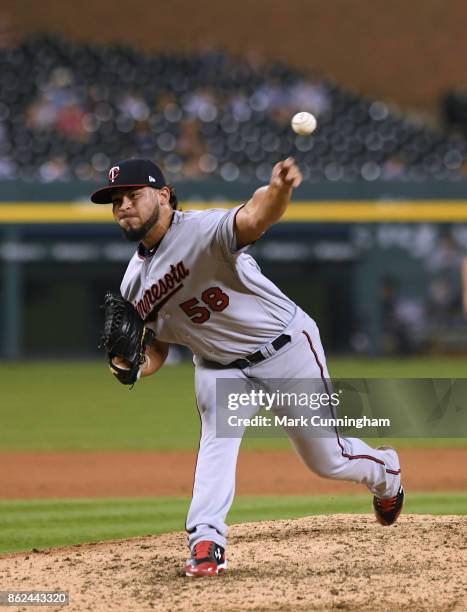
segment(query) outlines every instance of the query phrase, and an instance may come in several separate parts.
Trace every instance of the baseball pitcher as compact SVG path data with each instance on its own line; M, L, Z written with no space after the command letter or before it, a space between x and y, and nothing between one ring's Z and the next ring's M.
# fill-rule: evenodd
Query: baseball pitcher
M300 170L291 157L274 165L269 184L256 190L248 202L230 210L178 211L175 191L166 181L159 167L147 159L134 158L115 163L109 172L107 185L91 195L92 202L99 204L112 204L114 217L127 239L137 243L136 251L129 264L121 285L121 294L107 294L105 300L105 327L102 341L107 351L111 370L120 382L129 385L158 371L164 365L170 342L187 346L194 354L196 399L202 427L192 499L186 523L191 556L185 567L186 576L211 576L224 572L227 528L225 521L234 496L236 464L241 437L223 438L216 436L216 379L227 378L240 381L278 379L322 379L324 386L329 376L317 324L262 274L256 262L247 252L250 245L259 239L269 227L280 220L289 204L292 192L302 181ZM373 495L373 507L377 519L383 526L394 523L401 511L404 497L397 452L389 447L372 448L359 439L342 437L335 429L335 435L309 438L286 428L292 443L309 469L324 477L363 483Z

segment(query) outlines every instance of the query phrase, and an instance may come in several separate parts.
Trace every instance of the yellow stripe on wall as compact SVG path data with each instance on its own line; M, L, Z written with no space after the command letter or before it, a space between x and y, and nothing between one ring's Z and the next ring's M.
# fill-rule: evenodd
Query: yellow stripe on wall
M355 222L467 222L467 200L389 201L382 202L352 201L333 201L293 202L289 207L283 219L284 222L324 222L328 223ZM103 205L38 202L9 202L0 204L0 224L23 223L106 223L113 222L111 207ZM230 208L239 204L237 202L220 202L198 203L189 202L181 205L183 210L203 210L211 208Z
M103 206L93 206L86 204L54 203L44 202L26 203L19 202L15 203L10 203L0 204L0 223L105 223L112 222L113 220L111 207Z

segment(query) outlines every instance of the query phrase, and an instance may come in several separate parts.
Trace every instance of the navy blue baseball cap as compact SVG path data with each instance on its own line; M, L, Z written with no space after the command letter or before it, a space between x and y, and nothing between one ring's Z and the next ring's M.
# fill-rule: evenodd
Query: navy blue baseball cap
M159 189L167 185L163 174L159 166L148 159L140 158L132 158L118 162L109 169L108 176L108 185L97 190L91 196L91 201L97 204L105 204L112 203L112 196L115 191L123 188L142 187L147 186Z

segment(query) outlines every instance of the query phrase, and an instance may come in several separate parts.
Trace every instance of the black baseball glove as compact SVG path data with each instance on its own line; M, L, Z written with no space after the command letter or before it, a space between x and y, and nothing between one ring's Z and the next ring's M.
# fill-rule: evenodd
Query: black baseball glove
M111 371L122 384L133 386L138 377L140 367L144 362L145 348L153 342L155 338L154 332L145 326L143 321L131 303L126 300L118 293L106 292L103 307L105 311L104 331L101 339L100 348L106 349ZM114 357L121 357L128 365L128 369L116 365L112 362Z

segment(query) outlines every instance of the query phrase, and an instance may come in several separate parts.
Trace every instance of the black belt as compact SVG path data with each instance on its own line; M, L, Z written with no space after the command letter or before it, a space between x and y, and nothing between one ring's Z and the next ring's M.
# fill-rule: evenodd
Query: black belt
M267 357L264 356L259 350L254 353L238 359L223 367L236 367L242 369L247 367L264 361ZM291 336L286 334L282 334L270 343L276 352L284 346L291 341Z

